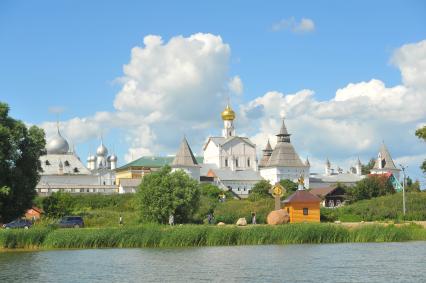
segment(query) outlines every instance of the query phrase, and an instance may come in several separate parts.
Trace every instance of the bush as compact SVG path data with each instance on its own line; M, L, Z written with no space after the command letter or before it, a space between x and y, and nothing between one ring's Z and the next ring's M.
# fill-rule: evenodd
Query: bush
M390 195L359 201L358 202L334 209L326 208L321 208L321 220L328 221L333 221L338 220L348 222L366 221L401 220L411 220L426 221L426 193L419 193L413 192L411 193L406 193L406 216L403 215L402 193L398 193Z
M356 183L354 187L347 189L348 202L352 203L361 200L369 199L390 194L394 194L395 190L389 178L385 175L371 175Z

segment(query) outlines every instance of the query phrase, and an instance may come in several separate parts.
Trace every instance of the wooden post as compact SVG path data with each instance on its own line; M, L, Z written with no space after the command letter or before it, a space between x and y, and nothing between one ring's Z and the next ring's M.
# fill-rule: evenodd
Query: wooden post
M281 209L281 196L277 196L273 197L275 198L275 210L277 210Z
M271 190L275 200L275 210L280 210L281 208L281 198L283 194L284 189L283 188L279 183L276 183Z

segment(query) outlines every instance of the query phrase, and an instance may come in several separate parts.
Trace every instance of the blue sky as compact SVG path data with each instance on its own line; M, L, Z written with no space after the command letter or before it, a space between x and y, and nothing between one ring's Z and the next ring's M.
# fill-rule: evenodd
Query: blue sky
M0 2L0 100L10 104L12 115L28 123L40 124L57 119L48 109L58 105L65 109L59 119L66 121L76 117L90 117L99 111L115 112L114 101L123 84L116 79L123 76L123 65L128 64L131 58L131 49L136 46L143 48L144 37L151 34L161 36L165 45L171 38L181 35L185 38L197 33L210 33L220 37L230 48L227 77L238 76L243 81L244 90L242 95L230 95L235 107L248 107L250 102L270 91L293 94L306 88L315 92L315 100L319 102L333 100L337 89L346 87L350 83L368 82L372 79L381 80L388 88L401 84L401 70L391 62L394 52L404 45L416 43L426 39L426 3L421 1L250 1L190 1L5 1ZM106 142L113 144L122 165L132 137L124 138L129 129L124 130L119 126L110 126L104 133ZM294 32L290 26L274 31L273 26L282 21L299 23L303 18L313 20L314 29L304 32ZM424 153L424 148L413 137L414 150L399 147L397 142L389 141L391 150L395 156L412 156ZM358 155L365 159L376 154L379 144L372 143L370 148L336 154L335 158L344 163L344 154L349 158ZM76 141L78 150L83 159L97 143L96 135ZM296 140L302 143L298 150L320 160L327 155L333 155L332 151L311 150L303 145L303 138L300 133ZM174 153L171 145L167 144L150 151L156 154ZM220 130L214 127L220 124L220 119L202 133L218 134ZM194 134L192 143L195 151L199 152L202 141ZM256 136L256 132L241 122L241 127L249 136ZM425 116L410 120L413 126L426 121ZM290 124L296 125L298 117L290 115ZM421 178L421 173L417 170L411 174ZM161 136L158 123L153 129L158 130L157 137ZM375 140L383 139L384 134L379 134ZM175 144L180 137L172 139Z

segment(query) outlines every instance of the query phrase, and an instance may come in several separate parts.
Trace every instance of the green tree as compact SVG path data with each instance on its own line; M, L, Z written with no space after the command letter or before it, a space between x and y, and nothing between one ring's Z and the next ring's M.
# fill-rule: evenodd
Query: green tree
M358 182L357 182L355 186L347 190L348 200L350 202L355 202L360 200L369 199L381 196L395 193L395 189L394 189L390 180L387 176L383 175L373 175L369 176Z
M422 140L426 142L426 126L422 126L424 127L417 129L415 133L418 138L422 139L424 139ZM426 160L424 160L421 166L421 168L425 174L426 172Z
M70 194L66 193L57 192L47 197L42 200L42 205L44 212L48 217L57 218L70 214L72 211L73 202Z
M24 123L9 116L9 108L7 104L0 102L0 188L2 188L0 194L0 222L6 222L23 215L26 210L30 208L36 195L35 188L40 178L39 173L41 169L39 158L44 152L45 144L45 136L43 130L35 126L33 126L28 129Z
M265 198L271 197L270 191L271 187L270 183L269 182L265 180L261 180L255 184L251 190L250 190L248 199L251 201L256 201L260 199Z
M370 174L371 169L373 168L376 161L376 159L375 158L371 158L369 162L366 165L362 164L361 167L361 171L362 175L366 175Z
M410 192L420 192L420 184L418 180L417 179L414 183L412 180L408 175L406 179L406 184L405 191Z
M167 223L169 215L173 213L176 223L186 223L191 220L193 215L198 208L200 203L200 190L198 182L194 180L184 172L180 170L172 172L170 166L165 166L160 171L144 176L137 192L137 199L139 206L142 221L147 222Z
M278 183L280 183L283 188L284 188L287 194L290 194L294 192L298 189L298 184L288 179L283 179Z

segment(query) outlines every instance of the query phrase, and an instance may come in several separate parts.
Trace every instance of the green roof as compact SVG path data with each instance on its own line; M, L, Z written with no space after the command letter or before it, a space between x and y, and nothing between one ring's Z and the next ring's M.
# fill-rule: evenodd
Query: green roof
M162 157L158 156L144 156L142 157L122 166L116 169L117 170L121 170L126 169L130 167L143 167L154 168L158 168L162 167L166 165L171 165L175 157L173 156ZM204 163L203 162L203 157L195 157L195 160L196 158L198 164Z

